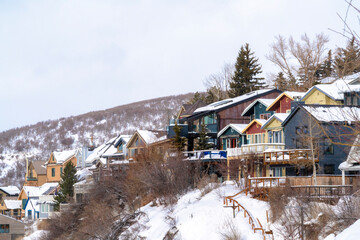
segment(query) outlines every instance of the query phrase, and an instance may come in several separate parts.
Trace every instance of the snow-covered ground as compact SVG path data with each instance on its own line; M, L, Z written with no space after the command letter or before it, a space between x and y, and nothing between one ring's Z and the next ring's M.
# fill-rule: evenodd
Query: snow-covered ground
M156 239L163 239L166 234L171 228L176 227L179 231L177 237L184 240L197 239L216 240L221 239L221 235L229 232L232 227L236 229L241 235L243 240L250 239L248 240L264 239L259 231L255 232L251 229L248 218L244 218L243 212L238 212L234 219L232 208L224 208L223 201L223 196L232 195L240 191L235 185L223 185L207 194L202 197L200 190L191 191L180 198L177 204L171 207L155 206L150 203L140 209L146 214L139 218L138 224L133 225L129 230L134 235L137 231L139 236L144 237L149 240ZM241 204L255 217L259 218L263 225L266 223L266 211L269 207L267 203L253 199L244 195L240 195L236 200ZM125 232L120 239L125 239Z
M360 220L357 220L356 222L342 232L336 236L333 234L330 235L326 238L323 240L359 240L360 238Z

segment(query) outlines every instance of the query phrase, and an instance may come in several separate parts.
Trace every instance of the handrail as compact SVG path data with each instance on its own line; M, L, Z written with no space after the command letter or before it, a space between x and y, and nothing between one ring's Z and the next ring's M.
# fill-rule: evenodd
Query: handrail
M228 196L224 197L224 207L231 207L233 208L233 215L235 219L235 210L237 209L238 212L240 212L240 208L243 210L244 214L244 218L248 217L249 219L249 223L254 233L258 230L261 231L264 238L264 240L266 239L266 234L271 235L272 235L272 231L266 231L263 227L261 223L257 217L255 222L254 216L243 206L236 200L233 198L245 192L247 194L248 189L247 188L232 196ZM232 206L230 206L228 205L232 203Z

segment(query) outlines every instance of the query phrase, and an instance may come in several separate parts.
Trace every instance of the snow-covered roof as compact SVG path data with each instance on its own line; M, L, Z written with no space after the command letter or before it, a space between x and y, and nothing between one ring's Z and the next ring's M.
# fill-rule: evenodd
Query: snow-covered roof
M4 199L4 202L8 210L9 209L21 209L22 207L22 201L20 200L12 200Z
M242 131L246 128L248 124L229 124L220 131L219 132L217 136L220 137L227 129L231 128L233 129L240 134L242 134Z
M360 108L356 107L351 107L343 106L345 107L337 106L325 106L327 105L319 106L315 106L305 105L304 108L307 111L315 118L320 121L325 122L350 122L359 121L360 119Z
M263 89L261 90L253 91L249 93L233 98L231 98L227 99L212 103L206 106L202 107L201 107L195 110L194 113L200 113L200 112L216 110L226 107L230 105L244 101L261 94L263 94L275 90L273 89Z
M262 126L262 129L266 128L266 126L276 118L277 119L282 123L290 114L291 113L277 113L273 114Z
M18 195L19 195L20 191L18 187L14 186L8 186L4 187L0 187L0 191L1 189L4 193L5 192L11 196Z
M259 102L263 104L266 108L272 104L275 100L276 99L256 99L256 100L251 103L251 104L246 107L241 115L244 116L251 108L255 106L255 104Z
M51 188L57 187L58 185L57 181L56 183L46 183L41 186L37 187L38 186L23 186L23 190L27 195L29 197L38 197L46 192Z
M86 179L87 177L92 175L92 173L89 169L85 168L82 169L77 171L76 174L77 177L79 181Z
M303 97L302 100L304 100L309 94L311 92L315 89L317 89L329 97L334 100L340 101L344 99L344 94L342 93L349 91L355 91L360 88L360 84L358 82L360 75L359 73L348 76L346 76L335 81L330 84L319 84L314 86L307 91Z
M54 151L53 154L54 158L57 163L63 163L72 157L76 155L79 150L80 149L72 149L74 150L70 150L59 152Z
M93 163L98 160L99 160L104 153L110 149L110 151L114 151L114 143L121 137L119 136L115 137L110 139L110 140L96 148L93 151L87 158L85 161L85 162L91 164L89 163Z
M154 132L153 132L146 130L137 130L138 133L145 142L147 144L148 144L158 141L158 139Z

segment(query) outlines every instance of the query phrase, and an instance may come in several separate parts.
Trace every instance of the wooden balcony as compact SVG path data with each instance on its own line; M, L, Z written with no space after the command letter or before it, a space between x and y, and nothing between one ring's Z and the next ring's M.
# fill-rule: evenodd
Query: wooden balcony
M313 158L312 159L312 154L310 149L292 149L290 150L286 150L276 151L268 150L263 153L264 164L270 165L283 164L303 164L308 162L311 163ZM315 162L319 161L317 157L315 155Z
M227 151L227 156L229 160L234 159L245 157L252 154L263 155L264 151L273 150L284 150L286 144L282 143L260 143L258 144L247 144L243 145L239 148L228 148Z

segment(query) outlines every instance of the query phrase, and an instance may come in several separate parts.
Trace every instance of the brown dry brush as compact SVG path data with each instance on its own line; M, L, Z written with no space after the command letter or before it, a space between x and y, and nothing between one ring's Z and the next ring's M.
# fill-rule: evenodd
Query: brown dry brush
M115 239L131 225L135 222L140 213L138 208L158 198L160 204L166 205L175 203L180 195L196 186L198 179L200 179L198 172L199 167L195 164L188 161L183 161L179 154L165 161L152 154L146 154L135 164L130 164L128 170L113 175L110 179L95 183L90 193L87 201L82 204L72 204L69 211L64 212L58 217L49 220L48 229L48 233L43 239Z

